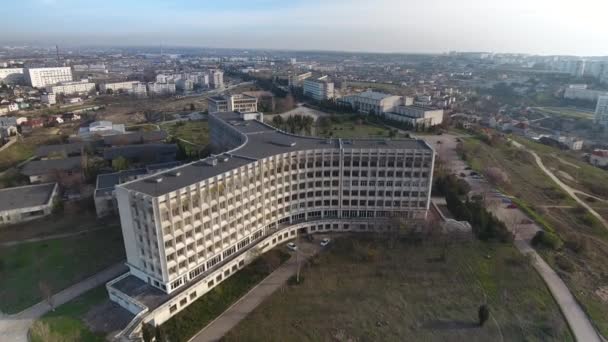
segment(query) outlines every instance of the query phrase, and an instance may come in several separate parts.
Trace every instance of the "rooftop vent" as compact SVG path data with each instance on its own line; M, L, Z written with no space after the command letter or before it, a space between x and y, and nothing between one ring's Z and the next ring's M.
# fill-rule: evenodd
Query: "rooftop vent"
M218 162L217 158L207 158L205 161L206 164L212 166L217 166Z
M145 181L147 181L151 183L160 183L164 180L163 179L162 177L155 177L153 178L149 178Z
M219 161L222 162L228 162L230 158L228 155L222 155L218 157Z
M168 173L170 176L177 177L181 176L181 171L172 171Z

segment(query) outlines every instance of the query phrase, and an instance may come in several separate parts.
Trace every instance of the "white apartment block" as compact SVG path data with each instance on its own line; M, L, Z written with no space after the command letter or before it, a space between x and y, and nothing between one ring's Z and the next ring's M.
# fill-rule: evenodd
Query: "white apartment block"
M328 76L324 76L322 77L313 79L309 78L305 79L303 83L303 87L304 95L312 98L318 101L321 101L335 98L334 83L329 80Z
M401 122L406 122L415 126L419 126L430 127L441 124L443 121L444 111L441 109L436 109L418 106L397 106L394 112L384 113L384 116L388 119Z
M223 75L224 75L223 71L219 70L210 70L209 73L209 82L212 88L217 89L222 89L224 88L224 84Z
M233 94L235 95L223 96L215 96L208 98L208 109L209 113L224 112L228 112L230 111L244 113L250 113L257 112L257 99L256 97L243 94Z
M50 67L46 68L28 68L26 74L29 82L31 86L36 88L40 88L55 84L62 82L69 82L73 80L72 75L72 71L70 67Z
M370 114L368 113L380 114L395 111L397 107L403 105L403 98L400 96L392 95L378 92L368 91L343 97L341 101L348 103L352 106L352 108L362 113Z
M148 89L147 89L149 94L152 95L168 95L175 94L176 92L176 87L175 83L164 83L152 82L147 84Z
M258 251L265 252L301 234L323 232L384 232L395 229L395 217L415 223L425 219L429 208L435 152L425 141L411 139L397 140L373 139L351 140L310 138L287 134L263 123L260 116L227 112L209 114L212 147L219 155L116 186L116 194L130 272L106 284L110 298L137 316L128 329L122 333L128 337L138 333L139 323L161 324L250 262Z
M0 68L0 84L15 84L22 83L25 79L24 73L24 69L22 68Z
M608 127L608 95L604 95L599 97L597 102L595 114L595 123L603 126L604 127Z
M106 93L110 90L115 93L123 92L128 93L135 93L137 88L138 90L142 84L145 90L145 85L140 82L136 81L126 81L124 82L120 82L108 83L100 84L100 93Z
M584 89L581 85L571 85L565 89L564 94L564 98L569 99L575 100L596 101L599 96L608 95L608 92L599 90L595 90L587 89L585 85Z
M192 91L194 88L194 83L192 80L188 79L180 79L175 82L176 86L176 88L181 90L184 91Z
M86 80L81 81L67 82L59 82L58 84L46 87L46 91L51 93L58 94L67 94L65 95L75 94L88 93L96 90L95 84Z

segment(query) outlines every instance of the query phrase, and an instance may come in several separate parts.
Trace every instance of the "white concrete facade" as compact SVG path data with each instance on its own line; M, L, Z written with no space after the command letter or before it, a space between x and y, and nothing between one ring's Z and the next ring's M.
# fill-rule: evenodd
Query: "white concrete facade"
M55 84L62 82L69 82L73 80L72 75L72 71L70 67L52 67L48 68L27 68L27 74L28 80L31 86L36 88L40 88Z
M380 114L395 111L397 107L403 104L401 96L392 95L376 92L366 91L361 93L347 96L341 100L348 103L356 110L362 113L369 114L369 113Z
M608 127L608 95L604 95L606 96L602 96L598 97L595 114L595 123L603 126L604 127Z
M329 80L327 76L322 77L313 79L309 78L305 79L303 85L304 95L312 98L318 101L321 101L335 98L334 83Z
M90 82L86 81L77 81L75 82L61 82L56 85L48 86L46 88L47 91L54 94L63 94L68 95L75 94L88 93L96 89L95 83Z
M30 191L38 191L34 189L50 188L50 192L46 193L46 190L41 190L45 192L43 195L46 199L38 203L25 204L21 206L0 209L0 225L14 224L40 218L48 215L52 213L54 203L58 195L58 186L55 182L54 184L49 184L31 185L13 188L0 189L0 196L4 197L2 193L13 192L18 192L21 194L26 194ZM2 205L7 205L10 203L2 203ZM16 194L13 198L17 197L20 195Z

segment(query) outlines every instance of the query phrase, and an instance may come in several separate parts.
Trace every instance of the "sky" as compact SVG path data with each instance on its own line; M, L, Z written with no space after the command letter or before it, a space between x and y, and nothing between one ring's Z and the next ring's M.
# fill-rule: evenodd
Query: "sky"
M257 49L322 50L436 53L451 51L477 51L589 56L608 55L608 0L311 0L21 0L3 0L0 24L0 43L40 43L70 45L154 45Z

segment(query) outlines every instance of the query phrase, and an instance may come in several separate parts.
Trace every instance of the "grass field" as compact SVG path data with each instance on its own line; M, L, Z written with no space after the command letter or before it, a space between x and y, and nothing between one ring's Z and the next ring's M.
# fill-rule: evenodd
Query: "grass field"
M449 246L445 261L439 258L442 248L430 242L418 244L400 242L391 248L385 243L352 236L335 240L328 253L322 254L303 270L304 283L298 286L288 286L267 300L225 337L225 341L486 341L572 341L569 330L552 297L525 257L521 256L512 246L472 242ZM477 326L477 309L486 299L496 323L492 318L482 327Z
M537 107L533 109L551 116L558 116L574 118L579 119L587 119L592 120L594 116L593 112L578 110L577 108L569 107Z
M331 128L327 131L324 131L317 127L317 135L325 137L331 136L337 138L359 138L382 137L389 138L389 129L381 126L367 123L363 123L359 124L355 122L345 122L343 123L332 124Z
M186 141L192 144L186 143L184 145L188 153L197 151L203 148L209 144L209 125L207 121L183 121L185 122L180 122L160 125L162 129L166 130L169 135Z
M7 313L16 313L42 300L43 297L38 285L43 282L55 293L124 259L124 250L121 229L116 227L111 229L96 231L73 237L49 241L28 243L10 247L0 247L0 311Z
M488 167L498 167L507 173L511 184L502 187L507 193L515 196L520 200L565 241L565 247L558 251L540 250L544 258L560 275L591 317L604 336L608 336L608 296L603 296L602 292L606 285L606 276L608 272L608 233L598 221L579 206L556 186L542 171L528 153L501 143L496 146L491 146L475 139L465 139L464 146L468 160L475 169L482 171ZM520 139L517 140L537 152L548 166L575 173L572 164L580 167L579 172L587 175L588 181L595 182L599 188L606 182L600 175L605 171L599 169L593 170L567 153L559 153L561 161L554 157L557 150L547 146ZM579 184L580 189L591 191L591 188L584 188ZM566 206L570 208L557 208L553 206Z
M86 293L46 314L40 319L36 321L30 331L30 342L45 342L51 340L69 342L83 341L92 342L100 342L105 341L103 334L99 334L93 333L81 318L94 306L104 302L108 299L107 291L104 286L100 286Z

